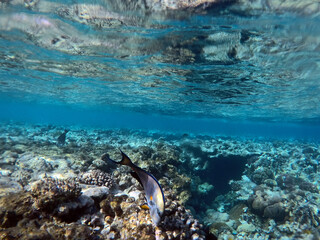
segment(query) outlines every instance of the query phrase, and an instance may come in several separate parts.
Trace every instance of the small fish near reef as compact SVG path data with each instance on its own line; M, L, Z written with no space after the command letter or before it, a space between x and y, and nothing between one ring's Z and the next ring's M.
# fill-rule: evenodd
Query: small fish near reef
M57 139L58 146L59 145L64 145L65 144L66 136L66 135L69 131L70 130L65 130Z
M134 172L132 175L138 180L143 187L145 192L148 207L150 211L150 215L154 224L158 225L164 212L165 200L163 192L161 187L159 183L155 177L146 171L135 165L130 159L127 155L120 150L122 155L122 159L119 163L111 159L107 153L102 156L102 160L107 160L117 164L126 165L130 167ZM147 208L144 205L143 209Z

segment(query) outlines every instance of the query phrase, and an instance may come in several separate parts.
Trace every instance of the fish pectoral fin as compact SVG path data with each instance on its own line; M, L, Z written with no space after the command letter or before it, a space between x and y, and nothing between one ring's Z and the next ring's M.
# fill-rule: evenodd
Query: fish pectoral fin
M141 208L145 210L149 210L150 209L148 205L146 204L144 204L140 206Z

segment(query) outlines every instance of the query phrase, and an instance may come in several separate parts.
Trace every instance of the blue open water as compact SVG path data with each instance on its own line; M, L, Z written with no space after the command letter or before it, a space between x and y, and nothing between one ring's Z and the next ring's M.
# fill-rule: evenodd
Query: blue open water
M83 108L79 106L43 105L31 103L20 103L7 101L3 101L0 106L2 113L1 120L5 123L13 120L20 123L47 124L52 124L67 127L75 126L82 127L91 127L111 129L122 128L149 131L155 130L164 132L181 134L185 133L229 136L238 137L263 137L277 139L290 139L313 140L319 141L320 126L316 123L304 123L255 121L245 120L219 119L201 118L177 116L165 116L163 115L121 111L117 109L113 109Z

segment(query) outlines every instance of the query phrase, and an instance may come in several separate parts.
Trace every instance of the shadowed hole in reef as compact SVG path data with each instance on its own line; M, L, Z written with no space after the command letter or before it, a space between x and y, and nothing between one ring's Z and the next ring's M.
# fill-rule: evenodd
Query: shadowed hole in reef
M193 175L191 189L192 193L192 197L187 203L197 214L201 214L201 212L205 212L207 208L211 206L217 196L227 194L231 189L229 184L230 180L240 180L245 168L245 166L251 156L227 155L217 155L217 151L209 152L203 152L200 147L188 143L181 146L186 160L184 165L185 171L189 172L189 175Z
M220 195L226 195L231 189L229 184L230 180L240 180L243 173L245 169L245 165L249 156L247 157L235 155L229 155L225 156L221 156L212 158L208 160L208 165L206 169L199 171L198 176L200 177L201 181L213 186L213 189L205 194L192 193L193 197L192 202L189 203L195 211L197 215L201 215L205 213L208 207L211 207L216 198ZM195 200L194 198L199 198Z
M213 193L214 197L228 193L230 190L229 180L240 180L243 173L244 172L248 157L241 156L235 155L229 155L227 156L221 156L212 158L208 160L208 167L199 174L202 180L214 186Z

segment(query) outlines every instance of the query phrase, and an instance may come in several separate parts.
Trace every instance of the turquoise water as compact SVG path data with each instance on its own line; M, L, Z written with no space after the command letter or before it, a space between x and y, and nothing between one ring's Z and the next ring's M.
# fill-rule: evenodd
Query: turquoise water
M44 3L43 5L22 11L19 5L10 5L2 9L0 29L1 60L0 65L1 119L6 120L26 120L68 124L80 124L105 126L114 125L131 128L141 128L140 117L152 128L166 128L187 131L205 130L198 121L221 123L218 133L235 134L247 132L243 130L230 130L224 123L247 125L254 124L258 134L266 134L258 126L265 123L268 127L275 123L275 133L280 126L285 128L280 135L297 135L313 126L316 130L306 130L307 136L319 130L320 107L319 86L319 41L320 31L317 16L296 15L292 13L281 14L259 13L254 15L234 13L223 8L213 11L189 14L182 12L176 15L160 13L144 15L133 12L117 12L123 22L119 25L112 23L107 24L105 19L99 15L93 16L100 11L87 9L87 17L70 14L76 4L68 5L61 2ZM210 131L215 135L216 127L209 127ZM78 116L76 120L72 118L73 112Z
M262 137L274 139L297 139L319 141L320 126L315 122L309 122L305 123L254 121L245 120L219 119L201 118L177 116L169 116L157 114L152 114L132 112L126 112L122 110L109 108L84 108L80 106L50 105L46 104L26 103L7 101L3 101L0 105L2 114L0 120L4 123L11 121L24 122L36 124L51 124L63 126L67 128L72 126L85 127L83 128L92 127L110 129L114 128L116 129L120 128L150 131L162 131L166 133L186 134L201 134L240 137Z
M62 236L59 231L68 225L70 232L83 230L83 238L88 231L93 239L127 239L127 231L135 239L309 239L319 239L320 209L319 178L320 147L320 26L319 3L307 0L297 3L288 1L240 1L182 10L164 10L161 4L171 4L175 1L64 1L0 1L0 216L6 216L7 212L17 214L5 198L16 193L25 194L30 201L24 205L25 209L37 209L33 214L22 215L8 221L0 221L0 236L23 236L27 227L45 237ZM106 152L114 159L120 159L119 149L125 151L135 164L154 175L162 186L167 203L161 222L157 229L152 224L148 211L139 209L145 200L138 196L143 190L129 175L126 167L118 167L100 159ZM57 184L59 178L72 178L73 189L51 194L46 186L64 185L63 180ZM79 203L87 188L95 192L98 186L107 186L99 196L89 196L86 203ZM122 223L129 219L142 224L137 228ZM38 189L31 187L41 178ZM60 138L65 129L70 130L65 137ZM106 205L105 199L119 205ZM55 205L47 209L46 201ZM61 203L70 214L65 215ZM47 231L48 226L53 226L57 229ZM83 191L76 185L80 182ZM39 222L31 226L34 219Z

